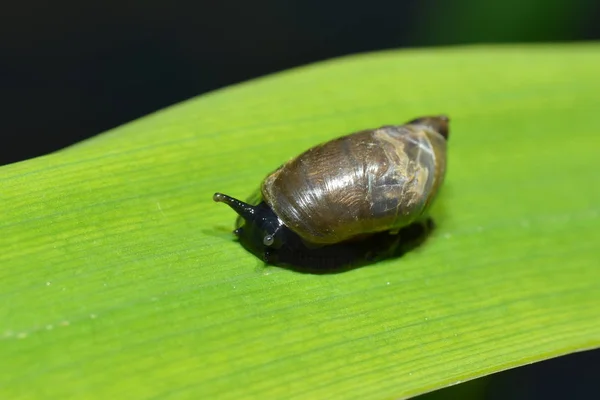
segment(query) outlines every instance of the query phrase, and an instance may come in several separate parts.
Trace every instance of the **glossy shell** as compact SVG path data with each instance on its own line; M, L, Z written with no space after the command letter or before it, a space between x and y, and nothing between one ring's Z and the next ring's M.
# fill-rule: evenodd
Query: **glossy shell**
M417 123L409 123L401 126L385 126L378 129L362 131L330 141L312 148L286 163L264 180L261 189L264 200L287 227L308 242L320 245L337 243L377 232L397 230L421 218L430 205L444 179L446 164L446 138L430 125Z

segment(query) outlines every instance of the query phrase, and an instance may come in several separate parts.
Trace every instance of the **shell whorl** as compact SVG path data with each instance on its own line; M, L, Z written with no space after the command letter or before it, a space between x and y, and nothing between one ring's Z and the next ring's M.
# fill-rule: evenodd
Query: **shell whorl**
M378 129L361 131L311 148L283 165L264 180L262 187L262 193L265 200L284 223L308 242L316 244L331 244L347 240L359 235L397 229L407 225L422 216L437 192L445 171L446 140L437 132L427 126L409 124L398 126L385 126Z

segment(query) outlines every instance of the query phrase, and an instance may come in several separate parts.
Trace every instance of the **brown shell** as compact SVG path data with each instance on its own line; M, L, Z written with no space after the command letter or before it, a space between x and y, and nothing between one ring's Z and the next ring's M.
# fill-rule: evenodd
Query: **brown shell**
M385 126L378 129L362 131L336 139L312 148L286 163L266 178L261 188L264 199L283 222L306 241L315 244L333 244L366 234L398 229L412 223L424 214L434 198L444 178L446 163L446 138L429 126L410 123L402 126Z

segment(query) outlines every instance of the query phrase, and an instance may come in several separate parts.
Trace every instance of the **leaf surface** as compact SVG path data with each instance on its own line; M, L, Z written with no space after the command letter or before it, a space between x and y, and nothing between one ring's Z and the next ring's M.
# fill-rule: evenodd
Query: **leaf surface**
M338 59L281 73L211 93L143 118L56 153L0 168L0 398L72 398L184 399L191 398L403 398L520 365L600 345L600 117L600 48L598 44L466 47L385 52ZM446 112L451 118L448 179L432 212L437 228L423 245L402 257L338 274L312 275L264 265L233 241L231 233L235 217L228 207L211 202L215 190L245 199L272 169L314 144L360 129L402 123L416 116Z

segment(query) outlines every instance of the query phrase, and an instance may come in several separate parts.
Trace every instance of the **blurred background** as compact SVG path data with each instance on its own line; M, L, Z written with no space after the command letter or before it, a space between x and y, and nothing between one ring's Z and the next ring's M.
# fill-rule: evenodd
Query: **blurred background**
M0 103L2 107L2 132L0 148L0 166L51 152L178 102L215 89L281 70L342 55L383 49L486 43L558 42L600 39L600 0L515 0L493 1L469 0L406 0L386 1L266 0L244 1L199 0L194 2L145 0L130 0L93 2L26 0L3 3L0 15ZM600 352L573 355L500 374L470 386L489 398L534 399L600 397Z
M2 142L0 146L0 165L48 153L188 98L235 83L292 67L347 54L383 49L481 43L549 42L600 39L600 1L596 0L372 0L368 1L286 0L201 0L193 2L145 0L61 1L25 0L4 2L0 14L0 101L2 105Z

